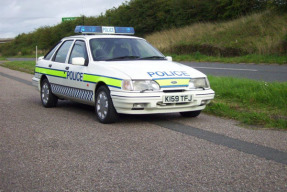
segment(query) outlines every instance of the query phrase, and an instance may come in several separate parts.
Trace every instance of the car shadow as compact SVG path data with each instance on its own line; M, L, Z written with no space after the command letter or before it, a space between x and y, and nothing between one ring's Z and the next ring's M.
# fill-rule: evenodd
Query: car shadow
M171 120L175 119L182 118L179 113L167 113L163 114L147 114L141 115L119 114L119 119L118 123L123 123L121 122L128 123L137 123L144 122L163 121ZM59 101L56 107L62 110L67 110L71 113L86 115L91 116L96 116L94 107L92 106L79 103L71 101L65 101Z

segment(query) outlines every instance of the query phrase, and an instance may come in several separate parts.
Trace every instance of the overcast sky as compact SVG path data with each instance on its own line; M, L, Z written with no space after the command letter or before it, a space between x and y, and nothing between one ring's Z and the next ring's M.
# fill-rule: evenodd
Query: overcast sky
M31 32L38 28L42 26L52 26L57 24L61 22L62 17L75 17L83 15L88 16L97 16L109 9L117 7L127 0L0 0L0 38L9 38L17 36L18 34Z

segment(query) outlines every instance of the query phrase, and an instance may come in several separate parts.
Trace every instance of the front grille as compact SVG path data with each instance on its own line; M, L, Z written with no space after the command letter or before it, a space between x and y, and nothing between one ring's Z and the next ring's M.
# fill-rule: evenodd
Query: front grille
M184 92L186 90L163 90L164 93L171 93Z
M159 102L158 101L157 106L164 107L174 106L178 106L182 105L182 106L186 105L190 105L190 103L167 103Z

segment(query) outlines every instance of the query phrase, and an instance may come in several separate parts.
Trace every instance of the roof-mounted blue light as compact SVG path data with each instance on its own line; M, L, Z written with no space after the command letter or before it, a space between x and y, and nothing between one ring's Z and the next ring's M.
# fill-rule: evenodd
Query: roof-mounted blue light
M122 27L104 26L76 26L75 31L75 33L90 34L115 34L130 35L134 35L135 31L133 27Z
M115 27L115 33L118 34L134 34L135 32L134 28L132 27Z
M99 26L76 26L75 31L75 33L102 33L102 28Z

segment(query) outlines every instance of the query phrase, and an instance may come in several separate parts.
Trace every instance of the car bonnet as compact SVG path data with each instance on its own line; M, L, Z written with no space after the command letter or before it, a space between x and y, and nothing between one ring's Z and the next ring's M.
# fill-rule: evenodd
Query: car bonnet
M207 77L204 74L197 70L187 66L179 63L162 60L150 61L143 61L135 60L137 61L132 60L134 61L121 61L107 62L106 67L107 65L110 69L113 68L117 71L121 72L127 75L132 79L136 80L137 79L153 79L186 78L190 78Z

